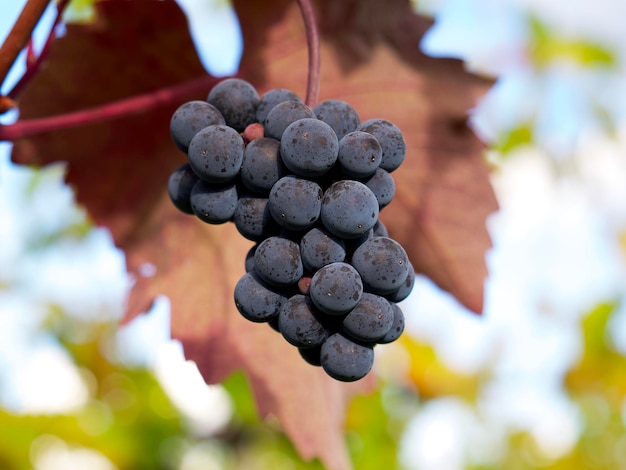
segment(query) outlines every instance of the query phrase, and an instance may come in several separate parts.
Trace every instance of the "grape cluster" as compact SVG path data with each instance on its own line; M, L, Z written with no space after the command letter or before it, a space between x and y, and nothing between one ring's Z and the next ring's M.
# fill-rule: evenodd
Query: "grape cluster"
M357 381L371 370L374 359L374 345L395 341L404 330L404 315L396 303L408 297L414 282L414 271L403 247L389 236L379 217L380 211L390 203L395 193L395 184L391 174L404 160L406 145L400 130L388 120L372 119L361 123L357 112L348 104L339 100L326 100L311 108L289 89L272 89L260 97L254 87L244 80L232 78L221 81L210 92L206 101L190 101L180 106L171 117L170 130L173 141L189 159L171 174L168 185L170 199L180 211L195 215L211 225L233 221L241 235L255 243L245 259L246 272L234 289L235 304L241 315L252 322L267 323L298 349L304 360L325 370L328 375L340 381Z

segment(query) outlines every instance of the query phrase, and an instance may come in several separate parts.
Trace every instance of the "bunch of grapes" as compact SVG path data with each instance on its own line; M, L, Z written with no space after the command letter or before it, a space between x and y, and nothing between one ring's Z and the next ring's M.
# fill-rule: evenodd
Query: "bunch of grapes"
M389 343L397 339L404 330L404 315L396 303L408 297L414 283L414 271L403 247L389 236L385 226L378 219L380 211L390 203L395 193L395 184L391 174L404 160L406 145L400 130L389 121L375 118L361 123L357 112L348 104L339 100L323 101L312 109L290 90L272 89L260 97L254 87L244 80L231 78L218 83L210 92L206 101L190 101L180 106L171 117L170 130L173 141L188 156L188 161L173 172L168 183L169 196L177 208L210 224L233 222L243 237L255 242L245 260L246 272L234 289L235 304L242 316L253 322L268 323L299 351L304 360L325 370L328 375L340 381L355 381L365 376L373 367L375 345Z

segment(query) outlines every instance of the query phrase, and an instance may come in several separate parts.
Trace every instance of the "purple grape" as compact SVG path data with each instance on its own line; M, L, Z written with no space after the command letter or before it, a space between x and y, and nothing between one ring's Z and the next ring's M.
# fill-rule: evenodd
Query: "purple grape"
M378 202L379 209L382 209L388 205L392 200L395 194L396 187L395 182L391 174L387 171L378 167L373 175L361 181L374 193L374 194Z
M392 342L396 340L400 337L404 330L405 326L405 318L403 313L399 306L394 303L390 303L393 310L393 321L392 326L388 332L381 338L376 341L379 344L387 344Z
M236 78L229 78L220 82L213 87L208 95L207 101L218 109L224 117L227 125L233 128L238 132L244 131L247 126L255 122L257 108L259 104L259 97L255 88L249 83L243 80Z
M361 276L366 291L381 295L390 294L399 288L406 281L410 266L406 252L398 242L388 237L373 237L362 244L353 252L351 262Z
M253 241L261 241L270 236L277 235L280 229L279 225L275 221L269 212L268 199L264 198L246 197L239 197L233 217L233 221L240 234L246 238Z
M263 137L252 141L245 148L241 170L241 181L247 189L266 197L276 181L286 174L287 170L280 157L280 142L275 139Z
M363 284L359 274L354 267L347 263L341 262L336 262L327 265L321 268L313 275L310 285L310 296L315 306L325 313L331 315L339 315L346 314L356 306L359 302L363 293Z
M203 221L210 224L220 224L225 223L231 220L234 214L236 208L238 197L235 185L217 186L212 185L202 180L198 180L192 189L190 197L190 204L194 213Z
M244 149L244 141L237 131L230 127L223 125L213 125L205 128L198 132L191 141L188 152L188 157L192 170L202 179L211 183L220 184L232 181L239 173L243 159Z
M253 272L247 272L237 283L234 290L234 298L236 307L241 314L247 319L253 322L267 322L277 317L281 308L287 301L288 297L280 292L268 286Z
M290 90L282 88L276 88L268 91L261 97L258 108L257 107L256 118L257 122L264 123L270 111L277 105L283 102L290 101L295 101L303 103L301 98L297 94Z
M379 211L378 201L372 191L362 183L352 180L342 180L332 184L324 193L321 210L321 219L325 227L336 236L348 239L358 238L372 229L378 219Z
M192 139L200 130L211 125L225 125L224 118L217 108L205 101L194 100L184 103L174 112L170 121L170 134L173 141L179 149L186 153Z
M309 348L320 346L328 336L328 332L322 323L318 320L319 314L309 297L301 294L296 294L283 304L279 313L278 322L279 330L285 339L291 344L299 348Z
M281 138L280 153L284 164L289 170L298 175L306 177L315 177L320 176L328 172L336 162L338 154L338 139L330 126L323 122L314 118L304 118L291 123L284 131Z
M359 126L360 120L358 114L350 104L340 100L333 99L324 101L316 105L313 110L317 118L331 126L339 141L347 134L353 131Z
M379 142L382 148L382 161L379 167L391 172L398 168L404 160L406 152L406 143L401 131L395 124L383 119L371 119L361 123L356 130L367 132L373 135Z
M260 243L255 252L254 257L255 270L261 279L269 284L280 287L288 287L296 284L303 274L303 268L298 244L285 238L274 236L266 239Z
M311 272L315 272L322 267L331 263L344 261L346 257L346 249L343 240L333 235L324 228L314 227L303 235L300 242L300 248L302 261L305 269Z
M293 231L304 230L312 227L319 218L321 209L323 192L318 184L312 181L294 176L285 176L276 182L269 193L269 209L271 214L278 224L287 229Z
M393 310L390 302L381 296L365 292L362 296L357 305L347 314L343 320L343 326L344 330L348 335L357 340L367 342L372 342L384 337L392 327L394 318Z
M190 199L192 188L198 180L197 176L192 170L189 164L185 163L174 170L171 174L168 180L168 193L171 200L175 207L180 211L187 214L194 214L191 204Z
M303 118L315 118L315 115L311 109L302 102L294 101L286 101L278 104L270 110L264 123L264 128L265 136L280 140L285 129L292 123Z
M327 338L321 346L320 357L320 361L323 368L328 375L337 380L346 382L350 382L358 380L364 377L372 369L374 358L374 351L371 345L360 344L348 338L340 333L334 333Z
M368 177L374 174L380 165L382 158L382 149L376 138L372 135L368 133L360 131L354 131L345 135L339 142L338 162L343 172L347 175L353 178L363 178Z

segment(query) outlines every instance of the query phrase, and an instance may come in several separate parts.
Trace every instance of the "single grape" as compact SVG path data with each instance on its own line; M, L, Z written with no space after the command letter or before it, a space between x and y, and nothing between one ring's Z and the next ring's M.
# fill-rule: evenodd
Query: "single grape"
M408 257L402 246L396 241L388 237L373 237L362 244L353 252L351 262L361 276L366 291L382 295L389 294L398 289L406 280L410 267Z
M289 300L287 296L265 284L254 272L248 272L242 276L235 286L234 293L234 298L236 307L241 314L247 319L253 322L267 322L277 317L282 306Z
M261 241L270 236L277 235L280 229L279 225L275 221L269 211L268 202L268 198L240 197L237 203L233 217L233 221L240 234L246 238L253 241Z
M317 367L321 366L320 354L321 352L321 345L311 348L297 348L302 358L309 364Z
M392 200L395 194L396 187L395 182L392 176L388 171L381 168L377 168L372 176L362 180L362 181L375 195L380 209L382 209L388 205Z
M238 197L235 185L217 186L212 185L202 180L198 180L192 189L190 197L190 202L193 212L203 221L210 224L220 224L225 223L231 220L234 214L236 208Z
M187 163L181 165L172 172L168 180L168 193L171 200L175 207L182 212L188 214L194 214L190 201L191 192L194 185L198 180L197 176L192 170L189 164Z
M332 99L321 102L315 106L313 110L317 118L331 126L335 132L339 141L347 134L353 131L359 126L360 120L358 114L350 104L340 100Z
M249 83L243 80L236 78L230 78L222 81L215 85L211 90L208 95L207 101L218 109L224 117L227 125L233 128L238 132L244 131L247 126L255 122L257 108L259 104L259 97L255 88Z
M205 101L195 100L182 104L173 114L170 121L170 134L173 141L179 149L186 153L192 139L200 130L211 125L225 125L224 118L217 108Z
M409 260L409 271L406 278L399 288L393 291L392 293L385 295L385 297L392 302L400 302L406 299L411 293L415 283L415 278L416 278L413 266Z
M322 323L318 320L319 314L309 297L301 294L296 294L283 304L279 313L278 322L279 330L285 339L291 344L299 348L309 348L320 346L328 336L328 332Z
M246 147L244 153L240 176L242 182L249 190L264 196L268 195L274 183L288 172L280 157L280 142L275 139L264 137L251 141Z
M346 251L345 244L343 240L333 235L325 229L320 227L313 227L301 237L300 246L301 256L305 271L314 272L322 267L331 263L344 261L346 257Z
M334 183L325 191L322 202L321 213L321 219L325 227L336 236L349 239L358 238L372 229L378 219L379 211L378 203L373 192L362 183L352 180L342 180Z
M381 220L378 220L376 224L375 224L373 228L372 237L377 236L383 236L388 237L389 235L387 228Z
M290 90L282 88L268 90L260 99L259 105L257 109L256 116L256 121L263 124L272 108L281 103L287 101L296 101L302 103L302 99L297 94Z
M265 136L280 140L285 129L292 123L303 118L315 118L315 115L311 109L303 103L298 101L286 101L278 104L270 110L264 123L265 131Z
M381 338L376 341L379 344L387 344L392 342L396 340L400 337L404 330L405 326L405 318L403 313L399 306L392 302L390 304L393 310L393 321L392 326L388 332Z
M393 310L390 302L381 296L365 292L358 303L345 317L342 324L345 332L353 338L360 341L371 342L378 340L387 334L392 327L394 318Z
M368 133L360 131L354 131L347 134L339 141L338 162L343 172L347 175L354 178L363 178L368 177L374 174L378 168L382 159L382 148L374 136Z
M254 270L254 255L258 246L258 244L254 244L249 250L246 255L245 262L245 270L246 272L250 272Z
M325 266L316 271L311 280L310 289L310 297L314 304L323 312L330 315L339 315L346 314L355 307L361 298L363 291L363 284L359 274L354 267L347 263L341 262L336 262Z
M288 230L295 231L307 229L313 226L318 219L320 215L323 194L322 190L318 184L312 181L294 176L285 176L276 182L269 193L269 211L277 223Z
M364 377L372 369L374 358L374 351L371 345L360 344L348 338L340 333L334 333L327 338L321 346L320 357L320 361L323 368L328 375L337 380L346 382L350 382L358 380Z
M244 143L242 138L237 131L230 127L222 125L216 125L207 127L198 132L189 145L188 157L192 170L202 179L208 182L218 184L232 181L239 173L243 159Z
M263 280L272 285L282 287L288 287L296 284L303 274L303 268L298 244L285 238L274 236L266 239L261 242L255 251L254 258L255 270Z
M315 177L320 176L329 171L337 161L338 151L338 140L332 128L324 122L314 118L304 118L291 123L282 134L280 148L281 157L286 167L295 174L306 177Z
M382 160L379 167L391 172L398 168L404 160L406 152L406 143L401 131L395 124L383 119L370 119L360 124L357 129L372 134L379 142L382 148Z

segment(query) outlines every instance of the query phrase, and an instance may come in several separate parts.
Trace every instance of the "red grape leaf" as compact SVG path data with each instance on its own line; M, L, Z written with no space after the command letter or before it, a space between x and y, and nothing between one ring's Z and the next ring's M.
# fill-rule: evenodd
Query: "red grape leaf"
M129 318L148 308L156 294L168 294L172 303L172 336L183 341L186 356L196 362L207 382L218 382L236 369L246 369L261 415L275 415L305 460L319 457L329 469L343 470L351 467L342 434L346 402L352 394L372 389L373 381L369 378L353 385L337 382L303 361L297 351L268 326L253 324L243 319L234 307L233 292L234 284L244 272L244 257L251 244L240 236L232 225L209 226L192 217L176 212L165 189L170 172L186 159L170 141L168 125L171 114L180 102L147 113L123 117L109 122L49 133L16 142L13 154L14 161L40 164L60 160L69 161L68 181L76 188L79 202L87 207L95 222L110 229L117 245L126 251L128 270L137 277L129 302ZM187 32L186 20L174 2L140 2L107 1L98 3L98 21L91 25L69 25L65 36L53 44L46 68L34 78L19 101L22 119L54 115L98 105L179 83L205 75ZM155 276L145 277L140 274L146 262L157 268ZM187 99L203 99L208 91L207 91Z
M196 361L207 382L218 382L235 369L246 369L261 414L276 416L304 458L319 457L329 469L343 470L350 467L342 436L345 402L351 394L371 388L371 379L344 385L326 377L323 372L304 363L294 349L266 325L256 325L243 320L234 308L232 293L235 282L243 274L244 256L251 243L242 239L231 225L209 226L175 211L164 190L169 173L185 159L169 139L168 122L178 103L141 114L122 117L113 121L50 133L16 142L14 160L40 164L57 160L69 161L68 181L76 187L79 201L87 207L95 222L109 227L118 246L126 251L128 268L137 278L129 302L129 318L148 307L155 295L165 293L172 301L172 334L184 343L187 357ZM408 2L393 1L380 8L375 1L324 2L320 8L324 36L323 53L322 95L352 102L363 118L379 116L392 120L404 130L410 151L404 168L397 171L398 197L382 214L394 237L405 245L417 269L423 271L477 312L482 308L482 283L485 273L483 255L489 244L483 218L496 207L480 155L480 147L462 124L465 112L484 89L484 83L464 73L459 63L424 58L417 50L419 35L428 25L410 12ZM67 35L54 43L46 68L34 78L19 101L22 119L59 114L154 90L204 75L186 30L186 21L173 2L128 2L113 0L98 3L99 17L95 25L69 25ZM236 1L246 44L240 75L255 84L261 92L274 87L289 87L303 96L306 79L306 42L296 3L287 1L259 2ZM146 278L140 274L145 263L154 265L157 274ZM203 99L203 93L185 99Z
M393 236L405 247L416 270L427 275L473 312L481 313L483 306L483 286L487 273L484 256L491 243L485 224L486 217L498 208L486 166L482 160L482 145L466 125L468 111L485 92L490 82L465 72L460 61L429 58L418 50L419 41L431 22L412 13L408 1L345 0L341 1L326 0L319 3L317 13L323 34L320 99L343 99L355 107L362 120L379 117L392 121L401 129L407 142L407 157L400 169L393 173L397 186L397 196L380 215ZM268 8L249 0L237 0L246 46L243 63L247 78L266 87L286 87L305 95L307 56L299 11L290 1L282 1L279 15L274 5ZM270 25L281 15L282 21L264 30L257 25Z

